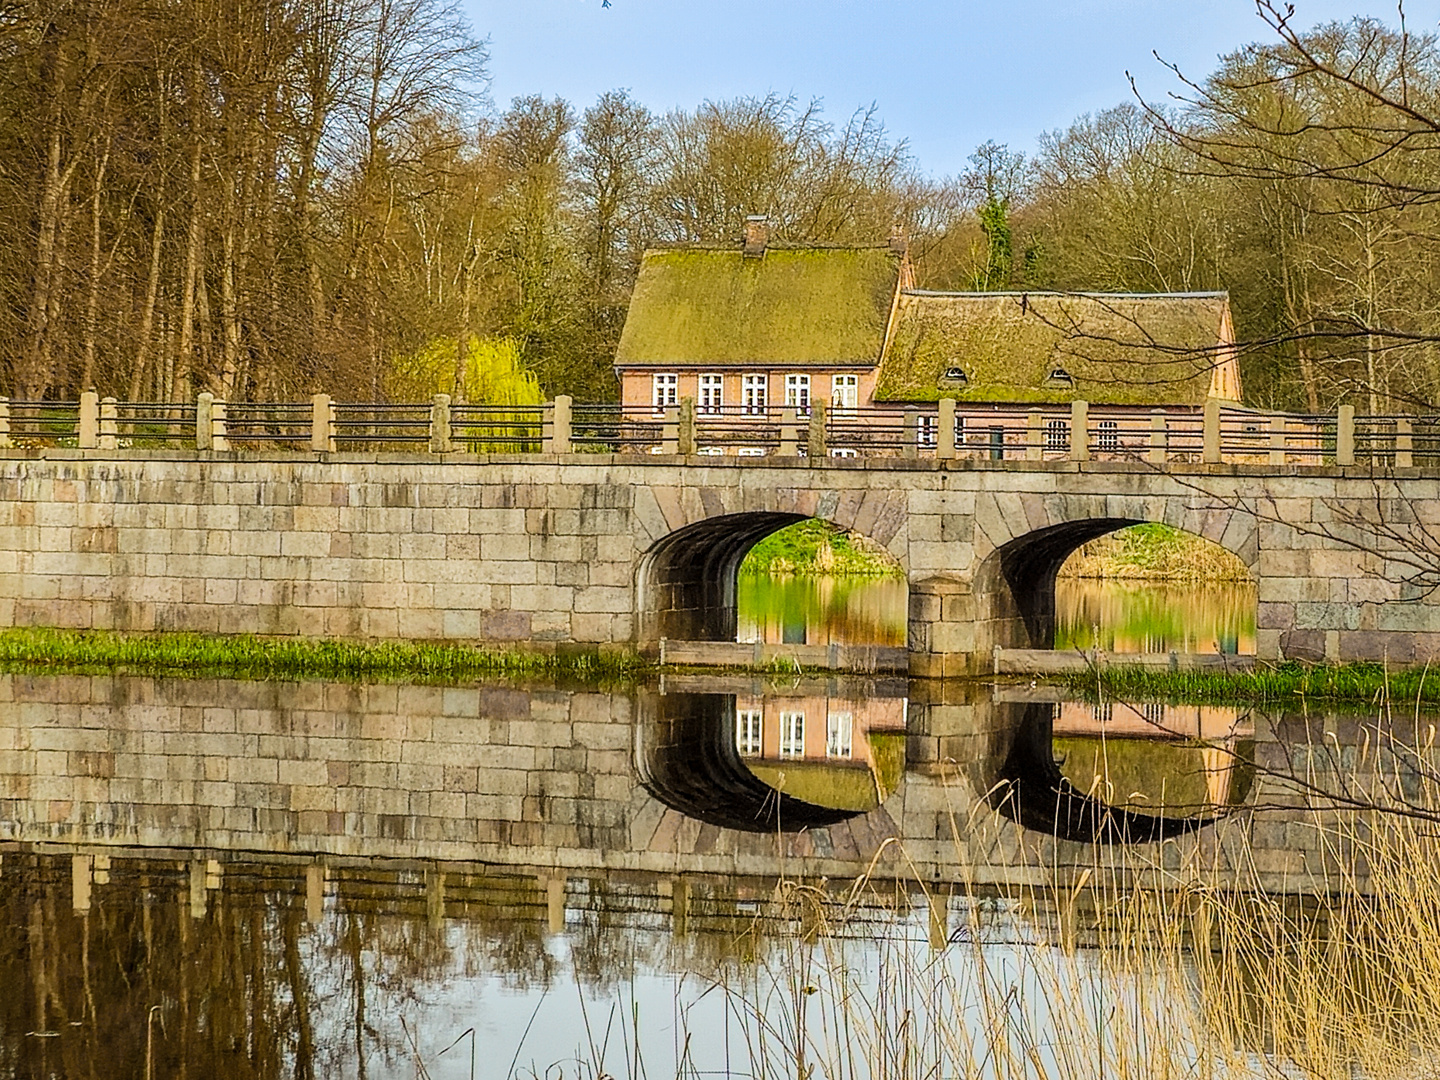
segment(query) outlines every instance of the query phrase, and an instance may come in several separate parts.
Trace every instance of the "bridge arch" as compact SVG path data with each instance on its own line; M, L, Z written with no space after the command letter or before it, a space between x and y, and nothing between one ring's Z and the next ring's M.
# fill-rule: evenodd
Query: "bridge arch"
M738 629L737 584L740 566L752 548L770 534L815 517L844 530L858 533L886 546L904 568L907 564L904 536L906 515L904 495L896 492L790 491L743 491L739 493L707 490L689 504L702 509L698 513L666 515L667 531L655 538L639 557L636 571L637 641L650 644L663 638L680 641L735 641Z
M718 515L686 525L661 538L646 552L640 563L638 589L641 640L734 641L738 627L736 585L740 565L749 551L765 537L806 518L793 512L764 511Z
M1258 534L1253 516L1232 509L1190 505L1177 499L1162 500L1070 497L1046 501L1038 513L1032 502L1029 514L998 519L1025 525L995 527L996 518L987 518L990 529L1002 535L991 537L992 549L976 561L973 578L977 645L982 652L993 648L1053 648L1056 630L1056 580L1065 561L1081 546L1104 535L1136 525L1151 523L1165 524L1208 540L1233 553L1254 575L1258 558Z

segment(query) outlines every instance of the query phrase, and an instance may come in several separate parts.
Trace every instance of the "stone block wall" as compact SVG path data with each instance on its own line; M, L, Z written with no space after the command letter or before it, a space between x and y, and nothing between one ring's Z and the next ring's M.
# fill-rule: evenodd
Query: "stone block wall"
M669 629L724 636L735 598L724 581L751 538L800 517L820 516L877 540L895 556L909 577L911 673L937 675L985 670L992 647L1046 647L1046 592L1064 555L1102 528L1158 520L1204 536L1238 555L1257 574L1260 655L1418 662L1440 655L1440 552L1430 535L1440 524L1438 483L1411 470L1390 480L1356 470L1215 466L1160 472L1137 463L998 462L879 459L817 463L814 467L740 459L627 459L587 454L521 457L189 454L128 451L0 451L0 625L514 643L531 646L654 644Z

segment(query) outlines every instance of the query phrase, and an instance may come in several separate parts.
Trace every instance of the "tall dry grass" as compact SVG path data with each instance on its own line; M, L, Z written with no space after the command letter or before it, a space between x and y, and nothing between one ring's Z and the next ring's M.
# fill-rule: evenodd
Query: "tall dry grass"
M876 937L869 919L876 893L893 893L896 885L865 877L838 894L832 887L787 882L777 892L772 915L801 929L771 941L719 987L745 1036L745 1056L731 1075L849 1080L928 1080L943 1077L1006 1080L1255 1080L1284 1076L1328 1080L1398 1080L1440 1072L1440 775L1433 770L1433 740L1425 746L1359 746L1333 792L1325 792L1303 773L1295 778L1306 808L1291 819L1317 832L1327 870L1318 891L1272 894L1250 855L1248 817L1220 824L1228 857L1224 866L1214 857L1220 843L1190 844L1178 862L1159 845L1095 848L1089 869L1055 868L987 902L962 884L950 895L922 886L919 907L900 899L894 925Z

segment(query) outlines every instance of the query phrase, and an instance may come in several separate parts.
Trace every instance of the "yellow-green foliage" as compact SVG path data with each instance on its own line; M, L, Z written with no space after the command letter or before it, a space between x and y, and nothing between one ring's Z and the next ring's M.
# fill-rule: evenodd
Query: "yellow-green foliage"
M1061 576L1082 578L1195 581L1251 581L1251 576L1245 564L1231 552L1199 536L1159 523L1146 523L1108 534L1082 546L1064 565Z
M455 338L435 337L414 353L394 358L385 379L385 390L390 401L423 401L438 393L445 393L472 404L501 405L534 405L543 403L544 397L535 376L525 369L519 345L514 339L470 337L466 344L461 385L456 386L458 344Z

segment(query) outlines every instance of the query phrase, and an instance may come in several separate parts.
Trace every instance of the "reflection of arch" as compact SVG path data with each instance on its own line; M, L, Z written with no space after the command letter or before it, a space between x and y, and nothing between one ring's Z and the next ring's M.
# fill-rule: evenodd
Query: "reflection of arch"
M821 807L785 795L761 781L744 765L736 746L734 696L718 694L666 694L641 699L642 716L637 727L637 767L642 785L664 804L692 818L721 827L754 832L794 831L831 825L860 815L863 811Z
M1080 791L1064 776L1054 758L1052 731L1053 708L1050 703L1026 703L1016 726L1008 732L1010 740L994 776L981 778L993 808L1027 829L1073 841L1111 843L1153 842L1190 832L1217 820L1217 815L1198 815L1184 818L1147 814L1113 806Z
M1252 572L1258 555L1255 525L1250 516L1225 510L1187 509L1181 515L1154 513L1168 505L1150 506L1145 498L1069 497L1025 505L1017 502L1012 506L1004 496L997 498L993 514L985 514L981 523L994 549L977 564L973 580L977 622L981 631L976 644L982 651L996 645L1007 648L1053 648L1056 628L1055 581L1066 559L1083 544L1119 529L1159 521L1216 544L1236 555Z

